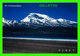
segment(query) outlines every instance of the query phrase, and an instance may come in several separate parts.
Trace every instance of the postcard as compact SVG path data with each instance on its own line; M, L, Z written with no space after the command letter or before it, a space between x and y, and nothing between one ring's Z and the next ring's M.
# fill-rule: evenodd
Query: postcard
M3 22L3 53L77 53L77 3L3 3L3 20L2 18Z

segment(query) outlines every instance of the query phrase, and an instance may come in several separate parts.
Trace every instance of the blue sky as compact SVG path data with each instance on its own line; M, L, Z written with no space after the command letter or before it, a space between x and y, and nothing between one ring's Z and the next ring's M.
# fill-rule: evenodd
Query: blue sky
M62 18L65 19L75 21L77 22L77 4L75 3L56 3L57 5L57 7L39 7L39 4L42 4L40 3L3 3L3 17L9 20L19 20L17 21L24 19L26 16L27 18L27 14L28 15L31 13L36 13L45 14L56 19ZM21 7L5 7L5 5L21 5ZM49 3L44 3L47 4ZM52 4L54 4L53 2Z

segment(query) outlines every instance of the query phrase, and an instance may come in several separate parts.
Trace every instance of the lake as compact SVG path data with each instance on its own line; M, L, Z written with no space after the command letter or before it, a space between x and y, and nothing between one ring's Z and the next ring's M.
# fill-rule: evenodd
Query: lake
M31 33L33 34L29 33L31 34L28 33L26 34L22 34L18 33L20 34L13 33L15 34L8 33L10 34L3 34L3 37L8 37L21 38L41 38L54 39L77 39L77 34L37 34Z

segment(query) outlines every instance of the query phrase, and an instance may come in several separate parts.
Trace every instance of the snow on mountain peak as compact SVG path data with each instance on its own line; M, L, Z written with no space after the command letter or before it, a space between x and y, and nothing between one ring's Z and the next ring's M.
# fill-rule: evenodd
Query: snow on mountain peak
M46 15L37 13L30 13L27 17L20 21L25 22L36 24L45 25L52 25L49 23L53 22L54 23L53 21L55 21L56 24L56 19L54 19Z
M9 20L6 20L3 16L3 22L8 24Z
M63 21L65 20L61 18L59 19L57 20L59 21Z
M27 17L20 21L25 22L27 22L31 24L32 23L33 24L37 24L47 26L52 26L54 24L58 24L56 19L52 18L47 15L36 13L30 13Z
M72 27L76 27L77 25L77 23L76 22L64 19L61 18L57 19L52 18L47 15L36 13L30 13L28 16L19 22L15 20L7 20L4 18L3 17L3 22L7 24L13 24L17 23L21 25L23 25L23 24L31 27L32 25L37 27L34 28L38 27L49 26L54 27L58 27L56 26L63 27L61 26L65 27L69 27L67 26Z
M49 19L47 20L52 19L48 16L43 14L35 13L30 13L27 17L20 21L29 22L31 20L40 20L41 21L45 19Z
M4 18L3 19L3 26L8 25L9 26L13 25L17 23L19 24L19 22L15 20L8 20Z
M29 17L30 16L32 16L37 18L40 17L47 18L48 16L44 14L34 13L30 13Z
M7 21L6 20L3 16L3 22Z

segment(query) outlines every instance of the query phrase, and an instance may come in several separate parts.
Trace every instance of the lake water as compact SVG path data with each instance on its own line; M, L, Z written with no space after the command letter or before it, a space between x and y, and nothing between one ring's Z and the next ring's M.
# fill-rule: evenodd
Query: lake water
M21 38L40 38L53 39L77 39L77 34L3 34L3 37L8 37Z

